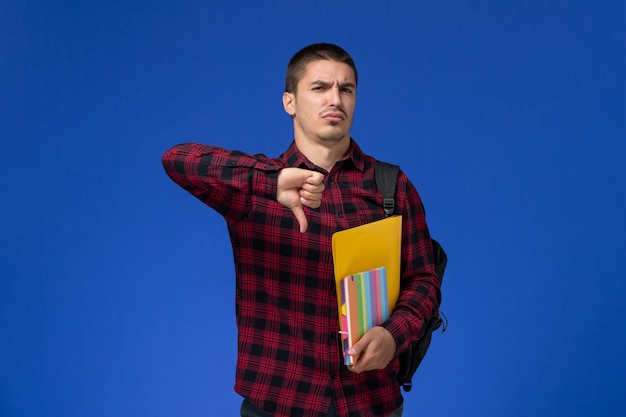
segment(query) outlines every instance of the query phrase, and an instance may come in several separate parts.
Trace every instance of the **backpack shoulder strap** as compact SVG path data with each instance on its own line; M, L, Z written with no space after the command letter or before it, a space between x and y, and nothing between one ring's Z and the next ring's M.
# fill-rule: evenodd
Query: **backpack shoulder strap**
M376 160L375 169L375 177L376 183L383 197L383 206L386 216L389 216L393 214L395 210L395 197L398 173L399 173L399 166Z
M412 387L412 378L420 364L428 349L432 338L432 333L443 325L442 334L447 327L447 320L443 314L439 313L428 322L427 321L424 334L421 339L412 342L411 346L407 351L400 353L399 357L400 361L400 368L396 377L405 392L411 391ZM377 160L375 167L375 179L383 198L383 205L386 217L394 214L395 208L395 195L397 184L397 179L399 172L399 166L383 162ZM447 256L443 249L436 240L431 239L433 245L434 255L434 262L437 275L442 279L447 262ZM438 290L437 297L440 304L441 301L441 294Z
M375 179L378 187L381 192L383 199L383 206L386 217L395 213L395 195L399 170L399 166L392 164L376 160L375 167ZM442 279L447 263L447 255L439 243L436 239L431 239L433 247L435 267L437 275ZM440 299L440 295L437 297Z

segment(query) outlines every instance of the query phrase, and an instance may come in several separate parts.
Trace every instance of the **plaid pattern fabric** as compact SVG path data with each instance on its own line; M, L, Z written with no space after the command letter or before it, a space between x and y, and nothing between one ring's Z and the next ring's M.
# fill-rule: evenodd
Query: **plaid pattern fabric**
M384 416L397 409L403 402L399 387L395 379L398 363L395 358L386 369L356 374L349 371L343 364L330 238L334 232L384 218L382 198L376 187L374 176L374 158L364 154L353 140L349 152L329 173L315 166L302 155L293 144L277 159L197 144L184 144L173 147L163 155L163 164L166 172L177 184L220 213L226 220L233 248L236 274L236 316L238 328L238 353L235 390L265 412L279 417L324 416L334 398L338 416ZM395 338L399 352L407 348L411 340L420 337L426 320L435 314L438 308L436 295L441 285L434 272L432 251L423 207L417 192L404 173L400 173L396 198L399 213L403 215L401 295L395 311L383 325ZM325 191L319 209L304 208L309 224L307 233L301 234L292 212L275 201L278 172L285 167L299 167L324 173Z

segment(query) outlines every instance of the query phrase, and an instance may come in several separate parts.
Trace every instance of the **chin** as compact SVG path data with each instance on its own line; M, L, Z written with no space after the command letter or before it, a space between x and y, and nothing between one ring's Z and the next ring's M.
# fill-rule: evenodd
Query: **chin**
M340 142L346 138L349 138L349 131L346 131L345 129L334 126L320 131L318 137L324 141Z

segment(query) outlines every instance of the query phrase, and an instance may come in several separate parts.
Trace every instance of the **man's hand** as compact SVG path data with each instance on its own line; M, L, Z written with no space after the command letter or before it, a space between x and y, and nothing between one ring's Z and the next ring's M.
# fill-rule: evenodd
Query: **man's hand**
M396 345L395 340L388 330L380 326L375 326L365 333L358 342L349 349L348 354L354 356L362 353L358 359L356 364L348 367L349 370L356 373L384 368L390 363L394 356L396 351Z
M278 175L277 190L277 201L287 207L293 212L300 227L300 232L305 232L308 227L308 222L302 206L318 208L321 204L322 193L325 187L323 183L323 174L318 172L296 168L283 168Z

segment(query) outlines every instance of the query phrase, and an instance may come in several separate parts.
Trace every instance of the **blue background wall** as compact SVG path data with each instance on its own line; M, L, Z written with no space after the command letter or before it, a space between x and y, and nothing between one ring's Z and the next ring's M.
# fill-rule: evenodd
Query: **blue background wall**
M307 1L0 1L0 416L237 416L240 400L233 391L236 344L233 261L223 219L172 183L163 172L159 157L169 146L190 140L276 156L292 139L292 125L281 104L284 71L290 55L309 42L328 41L343 45L355 58L360 74L357 115L352 134L366 152L402 166L418 188L426 205L431 232L446 246L450 260L444 283L443 310L451 321L447 333L437 336L417 378L418 387L406 399L406 416L625 416L626 286L625 200L626 120L626 4L622 1L370 1L327 3Z

